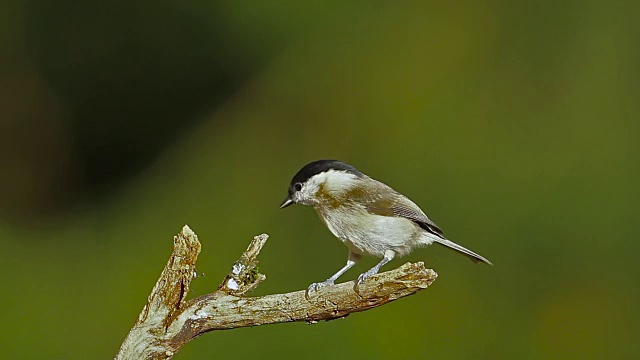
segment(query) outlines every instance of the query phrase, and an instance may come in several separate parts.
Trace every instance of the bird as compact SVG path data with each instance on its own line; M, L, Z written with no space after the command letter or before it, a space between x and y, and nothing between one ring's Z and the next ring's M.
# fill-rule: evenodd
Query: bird
M360 274L354 284L354 290L359 293L359 286L397 256L405 256L415 249L435 243L439 244L463 254L475 262L493 265L489 260L445 237L442 230L411 200L389 186L368 176L350 165L338 160L317 160L304 165L291 179L286 197L279 207L282 209L294 204L299 204L313 207L322 222L332 234L348 247L347 263L325 281L310 284L305 293L307 300L313 292L317 292L324 287L334 285L336 280L355 265L364 255L382 258L377 264L365 272Z

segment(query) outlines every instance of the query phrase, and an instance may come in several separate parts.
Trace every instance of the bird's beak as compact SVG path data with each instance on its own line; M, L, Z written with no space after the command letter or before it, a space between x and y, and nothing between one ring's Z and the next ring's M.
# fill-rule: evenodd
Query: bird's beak
M287 198L281 203L280 207L281 209L289 206L293 204L294 202L288 195Z

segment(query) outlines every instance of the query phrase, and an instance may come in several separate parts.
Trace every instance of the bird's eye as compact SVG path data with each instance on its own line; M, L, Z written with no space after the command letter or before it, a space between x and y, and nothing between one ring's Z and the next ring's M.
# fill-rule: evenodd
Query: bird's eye
M298 182L293 185L293 186L296 191L301 191L302 187L302 184L299 182Z

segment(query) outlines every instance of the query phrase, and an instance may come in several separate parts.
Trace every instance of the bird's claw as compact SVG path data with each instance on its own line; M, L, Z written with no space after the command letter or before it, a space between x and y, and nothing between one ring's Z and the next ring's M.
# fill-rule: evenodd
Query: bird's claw
M314 291L318 291L322 288L327 286L334 285L334 281L328 280L326 280L326 281L318 283L314 283L310 284L305 293L305 298L310 301L310 293Z
M377 274L377 271L373 271L376 269L371 269L359 275L354 285L354 290L357 294L361 293L359 291L359 286L366 280L373 275Z

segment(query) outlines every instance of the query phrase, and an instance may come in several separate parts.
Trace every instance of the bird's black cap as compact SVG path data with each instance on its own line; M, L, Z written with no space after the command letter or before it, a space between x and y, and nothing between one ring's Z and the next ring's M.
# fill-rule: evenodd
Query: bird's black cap
M291 181L290 185L300 182L300 183L304 183L310 178L317 174L331 170L343 171L351 173L358 176L362 176L362 173L352 166L337 160L317 160L306 165L300 170L294 176Z

